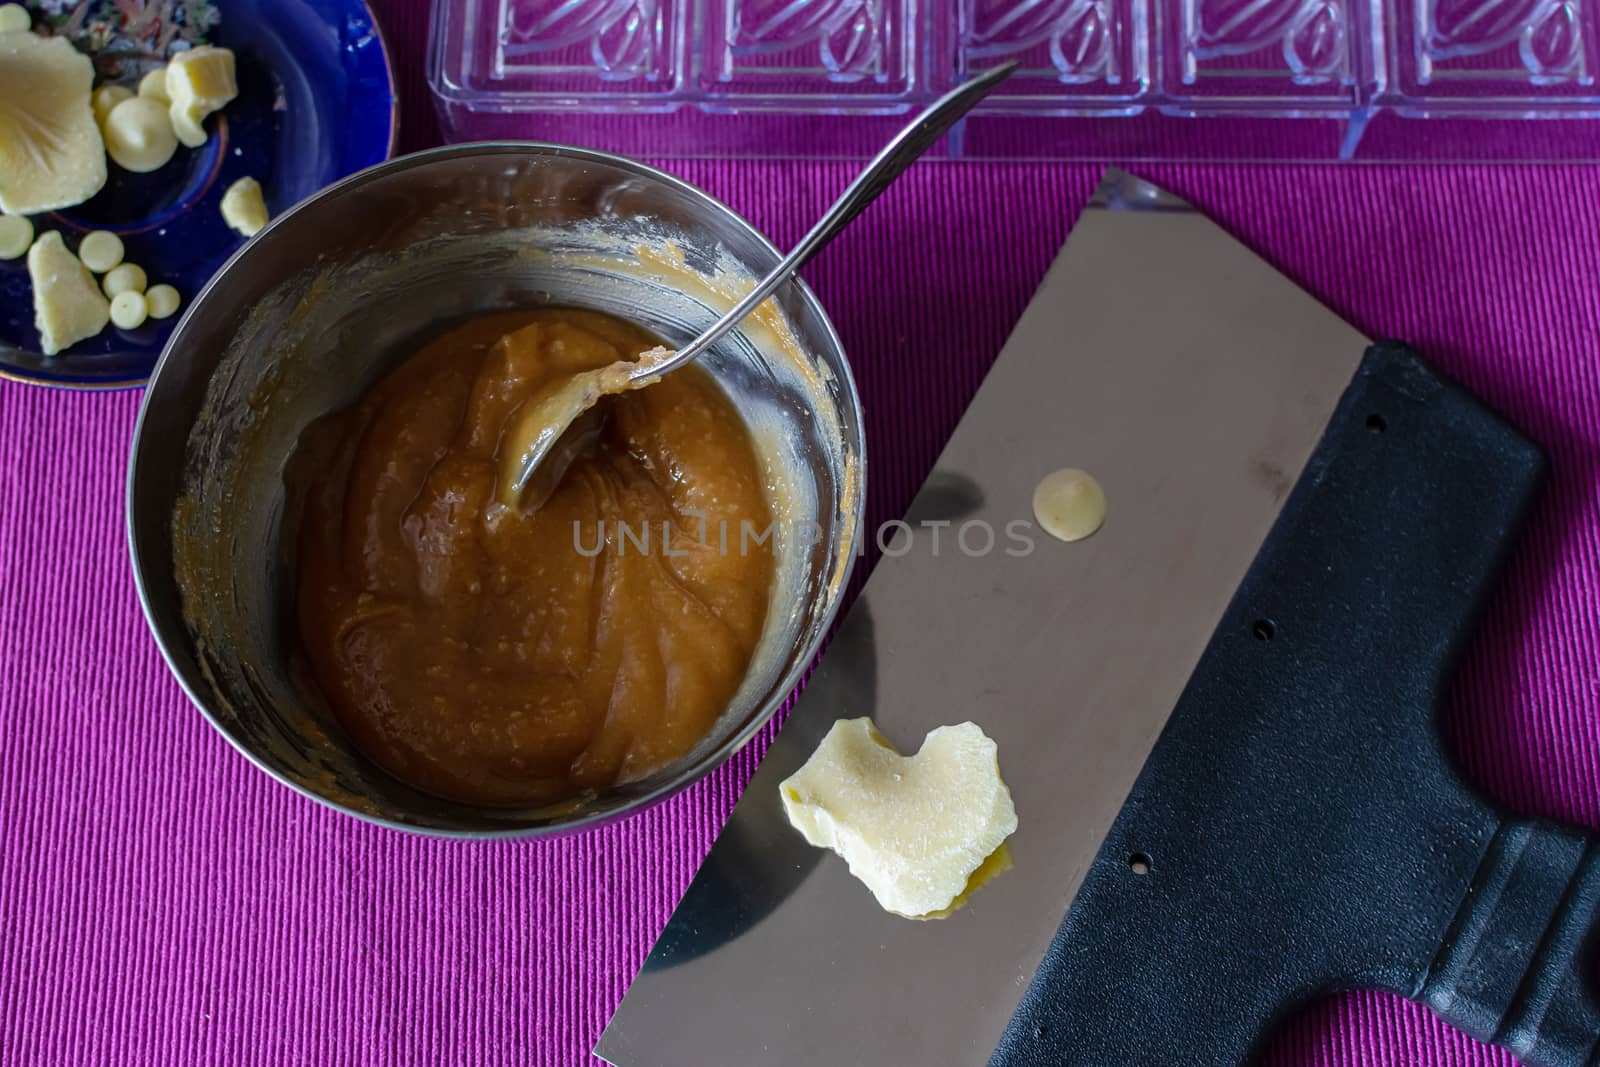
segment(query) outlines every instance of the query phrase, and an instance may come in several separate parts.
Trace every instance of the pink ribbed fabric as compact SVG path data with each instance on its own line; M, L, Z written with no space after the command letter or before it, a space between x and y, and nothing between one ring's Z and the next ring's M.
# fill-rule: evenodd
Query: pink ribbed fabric
M545 843L470 844L417 838L368 826L300 799L254 770L215 734L168 677L140 616L123 546L123 478L138 396L43 392L0 382L0 1065L439 1065L579 1067L749 777L766 739L688 793L620 827ZM1512 810L1600 826L1600 171L1581 169L1242 169L1161 167L1143 171L1196 203L1371 335L1404 337L1549 448L1554 476L1464 665L1446 717L1468 776ZM872 461L870 522L902 512L1094 186L1096 167L934 165L915 170L807 272L844 336L865 396ZM1512 1059L1453 1033L1421 1009L1386 996L1353 992L1306 1008L1285 1025L1268 1058L1273 1067L1512 1064ZM782 244L796 239L852 174L849 165L692 163L672 167L742 210ZM392 0L381 9L401 66L411 147L428 143L434 129L422 73L426 3ZM738 1005L706 1005L710 1024Z

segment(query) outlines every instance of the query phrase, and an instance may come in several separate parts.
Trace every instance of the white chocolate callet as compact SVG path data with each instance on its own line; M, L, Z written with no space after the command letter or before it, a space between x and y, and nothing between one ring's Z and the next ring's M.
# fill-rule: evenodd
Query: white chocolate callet
M1081 469L1064 468L1048 475L1038 484L1033 495L1033 509L1041 528L1058 539L1069 542L1081 540L1096 532L1104 523L1107 511L1107 501L1103 490L1095 478Z
M137 291L129 290L118 293L111 301L109 314L112 323L120 329L133 330L144 324L148 317L149 310L145 294Z
M114 298L122 292L132 291L143 293L147 285L147 275L142 267L131 263L122 263L104 276L102 284L107 298Z
M205 45L174 55L167 68L166 87L171 122L179 140L188 147L197 148L205 144L207 137L203 124L206 117L223 107L238 95L234 54L228 49Z
M75 343L101 333L109 320L109 305L96 286L92 274L67 247L58 231L49 231L37 240L28 253L28 269L32 285L36 328L40 334L43 353L51 357Z
M0 33L24 32L31 29L31 17L26 9L22 5L15 3L0 4Z
M102 189L107 177L106 155L90 101L94 74L92 62L64 37L43 38L28 32L0 34L0 213L27 215L77 206Z
M28 217L17 215L0 215L0 259L13 260L26 254L34 241L34 228Z
M229 226L246 237L253 236L266 226L269 220L262 189L258 181L252 177L243 177L234 182L225 193L221 203L222 216Z
M167 88L167 68L163 66L154 69L146 73L139 82L137 95L156 100L164 107L170 106Z
M94 90L91 99L92 108L97 123L103 126L111 111L120 103L134 97L134 92L126 87L119 85L105 85Z
M120 166L134 173L148 173L165 165L176 152L178 141L167 110L159 100L143 96L135 96L116 105L106 118L103 129L107 153Z
M806 763L778 787L788 819L811 844L836 851L886 910L908 917L934 917L955 905L980 871L1017 827L1015 806L999 771L996 745L971 722L932 730L915 756L901 757L876 730L869 718L837 721Z
M181 304L181 297L177 289L167 284L159 284L149 288L145 294L149 318L160 320L168 318L178 310Z
M123 262L124 248L122 240L114 234L107 231L93 231L83 237L79 244L78 255L83 264L96 274L105 274Z

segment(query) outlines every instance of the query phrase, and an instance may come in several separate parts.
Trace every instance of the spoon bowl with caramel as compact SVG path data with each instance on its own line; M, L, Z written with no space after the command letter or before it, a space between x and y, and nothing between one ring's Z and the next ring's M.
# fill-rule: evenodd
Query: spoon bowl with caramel
M337 809L402 829L454 835L527 835L580 829L635 812L705 775L751 738L795 688L838 609L856 552L864 484L859 400L835 331L807 287L791 282L691 366L645 389L603 397L604 417L573 448L570 467L537 509L505 504L496 480L528 414L567 386L686 343L733 306L780 258L770 243L726 207L676 179L620 157L552 145L497 144L453 147L395 160L327 189L277 220L223 269L180 324L149 386L135 439L129 486L130 547L146 616L174 674L224 736L277 780Z

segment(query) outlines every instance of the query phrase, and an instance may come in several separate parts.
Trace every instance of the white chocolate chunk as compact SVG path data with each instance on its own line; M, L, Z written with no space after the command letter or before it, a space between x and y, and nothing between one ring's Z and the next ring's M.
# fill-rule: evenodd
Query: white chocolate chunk
M26 216L0 215L0 259L12 260L25 255L34 240L34 227Z
M1105 494L1098 482L1087 472L1074 468L1065 468L1048 474L1036 487L1033 497L1033 508L1037 519L1044 530L1058 539L1069 542L1081 540L1096 532L1105 521L1107 506Z
M119 103L132 98L135 94L125 86L117 85L105 85L94 90L91 99L92 108L97 123L102 127L110 113Z
M63 37L42 38L26 32L0 34L0 210L7 214L28 215L75 206L89 199L102 188L108 176L104 148L90 100L93 77L93 64Z
M154 69L146 73L139 82L137 95L155 100L165 107L170 105L170 100L167 94L167 68L163 66Z
M167 110L161 101L145 96L137 96L118 103L107 116L103 129L107 153L120 166L134 173L148 173L165 165L176 152L178 141Z
M90 272L66 246L59 233L52 231L43 235L30 249L27 262L33 290L36 329L40 332L44 355L53 356L76 342L101 333L109 319L109 304L101 295Z
M984 866L1003 869L1004 863L989 863L1018 824L1012 798L1000 775L995 744L972 722L933 729L915 756L900 756L866 718L837 721L805 765L779 786L787 818L811 844L836 851L886 910L908 917L932 917L951 908Z
M166 95L170 102L170 120L179 140L188 147L197 148L205 144L207 137L203 124L205 118L234 99L238 92L233 51L208 45L175 54L167 68Z
M180 294L172 285L159 284L149 288L145 294L148 313L151 318L159 320L168 318L179 309L181 302Z
M131 263L123 263L106 274L102 282L105 294L110 299L123 292L131 291L143 293L147 285L147 275L142 267Z
M148 306L145 294L137 291L127 290L117 294L110 303L110 320L118 329L131 330L143 325L148 317Z
M243 177L234 182L225 193L221 203L222 216L229 226L246 237L252 237L268 224L269 217L260 183L254 177Z
M31 29L31 17L26 9L21 5L16 3L0 4L0 33L7 33L27 31Z
M78 252L79 259L95 274L105 274L120 264L124 256L124 247L121 239L114 234L107 231L93 231L85 236L80 242Z

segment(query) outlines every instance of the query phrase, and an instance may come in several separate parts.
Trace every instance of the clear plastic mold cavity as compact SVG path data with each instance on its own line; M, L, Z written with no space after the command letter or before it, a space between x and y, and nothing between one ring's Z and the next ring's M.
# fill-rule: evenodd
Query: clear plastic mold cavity
M571 141L645 157L860 157L869 155L913 112L974 72L1015 59L1021 69L952 134L942 152L950 157L1051 159L1459 161L1600 159L1594 0L761 0L436 0L429 76L448 137L454 140L513 138Z

